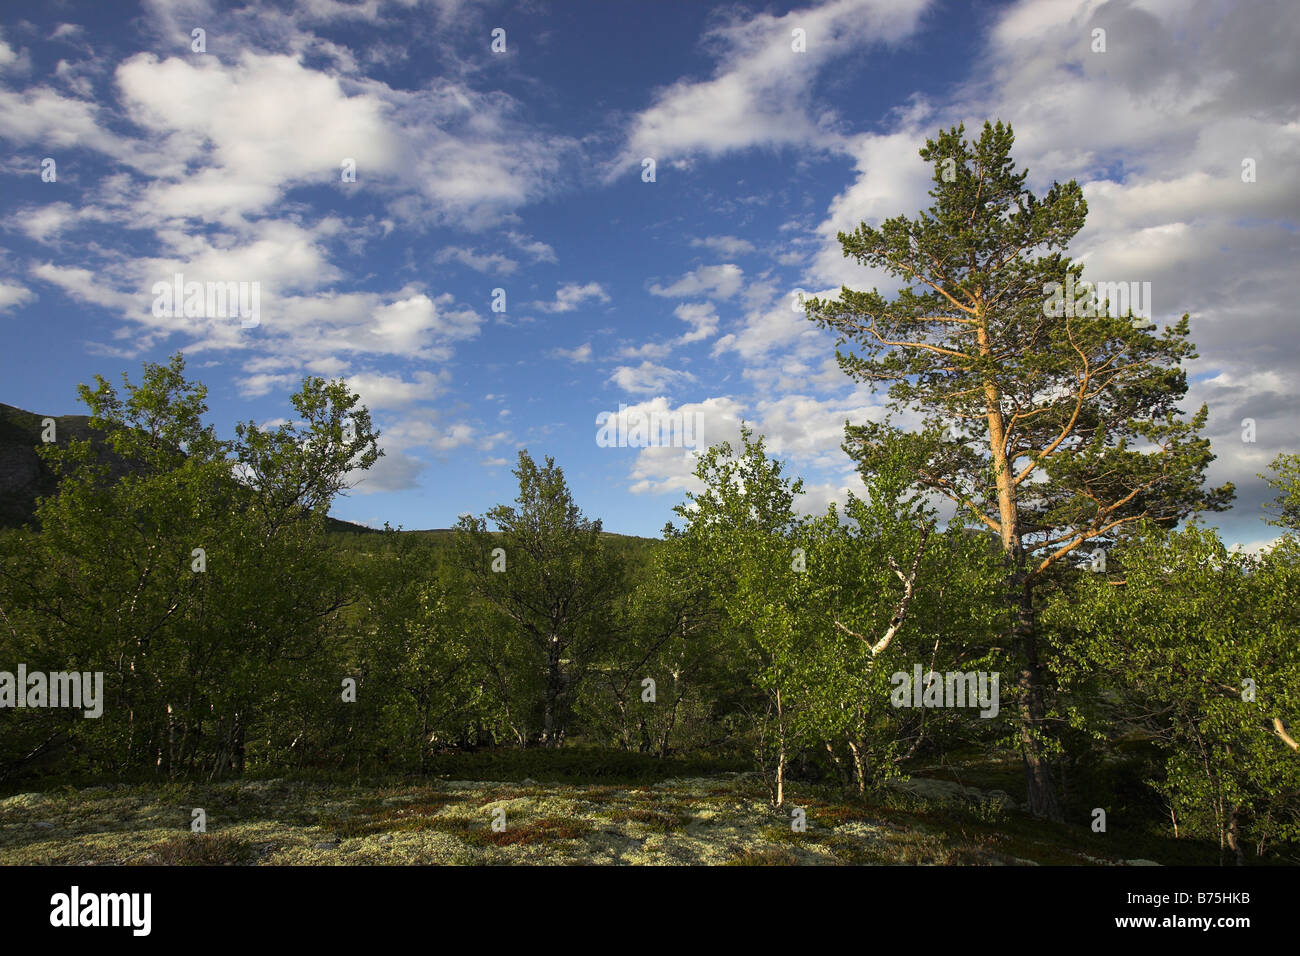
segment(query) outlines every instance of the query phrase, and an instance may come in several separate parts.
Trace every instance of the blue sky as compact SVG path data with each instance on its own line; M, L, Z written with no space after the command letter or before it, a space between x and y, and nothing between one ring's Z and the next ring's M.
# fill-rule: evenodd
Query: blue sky
M861 486L840 446L844 421L881 416L880 400L837 370L832 341L792 308L792 291L897 285L841 258L835 232L926 206L930 172L915 151L942 126L1010 120L1033 188L1077 177L1090 204L1089 223L1072 248L1094 278L1151 281L1157 323L1191 312L1199 353L1185 410L1210 403L1215 480L1238 483L1238 507L1215 520L1228 540L1255 548L1274 535L1259 519L1267 491L1255 477L1278 452L1299 448L1295 395L1298 190L1297 24L1284 5L1178 2L839 0L809 4L466 3L459 0L310 0L245 5L194 0L145 0L139 4L55 3L6 11L0 25L0 164L5 174L0 266L0 401L49 414L77 413L76 384L185 351L190 374L208 384L211 419L226 434L237 419L271 423L291 414L286 398L305 374L346 377L373 412L386 454L333 513L363 523L440 528L513 497L516 450L556 457L585 511L616 532L656 535L692 483L689 449L598 447L596 416L624 405L701 415L706 441L733 439L745 418L807 483L809 511ZM258 283L260 323L153 315L153 285L180 272L189 280ZM1242 158L1256 160L1256 182L1241 182ZM1256 419L1256 442L1241 440L1244 417ZM1091 50L1094 29L1107 30L1105 53ZM342 182L343 160L355 160L356 182ZM493 289L505 290L506 312L492 311ZM42 181L43 159L55 160L56 180ZM643 182L644 158L655 159L655 182ZM793 30L804 30L806 51L792 50ZM505 30L505 52L491 50L496 29Z

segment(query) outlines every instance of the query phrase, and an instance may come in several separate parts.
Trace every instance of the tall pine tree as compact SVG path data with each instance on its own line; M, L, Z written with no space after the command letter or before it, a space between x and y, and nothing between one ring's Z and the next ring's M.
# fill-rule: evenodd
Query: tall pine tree
M1103 549L1144 518L1170 527L1195 510L1223 510L1233 497L1232 485L1206 491L1203 472L1214 456L1199 433L1208 415L1204 406L1188 421L1177 406L1187 390L1181 361L1196 357L1185 316L1159 333L1128 314L1114 317L1085 285L1078 301L1064 301L1060 290L1081 287L1083 270L1062 252L1084 224L1087 208L1078 183L1053 184L1041 199L1029 192L1011 157L1012 129L986 122L977 143L966 140L961 125L929 139L919 155L934 166L933 205L914 219L900 216L838 236L845 256L900 278L905 285L894 298L844 288L838 300L809 300L805 311L814 322L836 332L840 368L857 381L886 384L892 410L915 412L925 424L923 431L909 434L887 423L847 427L846 448L865 471L892 447L925 448L915 475L917 485L949 498L997 535L1006 558L1011 650L1015 654L1018 734L1025 766L1029 808L1037 815L1059 820L1061 813L1048 754L1049 691L1037 644L1035 592L1072 557Z

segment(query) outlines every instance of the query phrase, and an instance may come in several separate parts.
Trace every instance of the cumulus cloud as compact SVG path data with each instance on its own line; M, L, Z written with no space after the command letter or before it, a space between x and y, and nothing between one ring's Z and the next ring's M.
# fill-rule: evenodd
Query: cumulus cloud
M775 287L767 286L757 298L755 306L746 311L736 331L720 337L714 344L712 352L715 356L732 352L751 363L763 359L778 349L785 361L793 357L808 361L820 354L826 354L833 339L812 324L798 305L797 289L777 296ZM836 295L840 290L834 289L820 294ZM809 292L805 297L813 297L819 293Z
M710 266L703 266L689 272L670 285L652 284L649 290L653 295L664 297L688 297L702 295L713 298L724 299L732 298L741 287L743 279L743 270L732 263Z
M535 262L556 263L558 259L552 246L546 243L523 234L511 231L506 234L508 240L527 255Z
M758 146L787 146L837 148L839 141L834 115L816 106L812 92L817 76L848 51L898 43L915 32L928 0L836 0L779 15L741 11L707 31L701 43L717 60L712 77L704 80L682 79L658 91L652 104L632 119L620 157L610 170L611 177L647 156L663 161L700 154L712 157ZM805 31L806 52L795 52L795 29Z
M347 477L355 492L362 494L405 491L420 487L420 475L429 468L428 463L402 451L384 447L385 453L367 471L352 473ZM385 446L381 435L380 446Z
M376 372L359 372L346 376L347 383L360 397L362 403L371 410L389 408L405 407L417 402L433 399L446 389L450 376L445 372L416 371L411 380L406 380L399 374L390 375Z
M568 349L558 348L551 350L552 357L563 359L577 363L586 363L590 361L592 356L592 348L589 342L572 349Z
M752 242L729 235L717 236L698 237L691 240L690 245L695 248L706 248L722 256L730 258L753 252L756 248Z
M451 246L441 250L434 256L434 261L440 264L455 261L482 273L495 273L510 276L518 270L518 262L498 253L480 253L474 249Z
M540 301L533 303L534 307L549 313L561 313L575 311L584 301L593 300L603 303L609 302L610 298L600 283L592 281L582 285L575 283L565 283L558 289L554 300L550 302Z
M638 366L618 366L609 378L610 382L626 392L637 394L649 394L665 391L675 384L693 381L695 377L687 372L673 369L645 360Z
M0 281L0 313L36 300L36 295L28 288L20 283L4 281Z
M690 325L691 329L677 340L681 344L687 344L705 339L713 335L718 329L718 317L715 307L710 303L684 303L677 306L674 313L678 318Z
M734 448L739 441L744 406L731 397L711 397L699 402L690 402L674 405L661 395L649 400L627 406L620 411L627 421L676 418L697 440L696 447L675 447L668 445L654 445L638 449L636 458L630 470L628 491L633 494L667 495L700 490L700 484L694 475L697 454L706 448L724 442L731 442Z
M832 474L834 480L806 482L805 493L796 506L804 513L823 513L831 500L844 504L849 489L861 497L866 490L840 449L845 421L881 420L885 410L862 390L841 399L819 399L805 395L792 395L750 406L731 396L714 396L698 402L672 403L661 396L626 407L621 413L649 420L652 415L664 420L674 416L691 422L700 439L699 450L727 442L734 452L740 449L743 424L765 438L768 455L791 462L795 474ZM629 492L636 494L678 494L702 490L694 474L696 449L661 446L641 447L629 472Z
M298 183L339 181L342 159L355 159L358 175L399 173L404 142L381 97L373 90L348 95L339 78L304 66L296 57L243 52L235 63L225 64L211 56L194 61L174 57L162 60L150 53L136 54L117 68L116 80L129 119L166 142L178 161L175 175L162 177L146 191L146 203L164 216L227 221L264 210L280 199L283 190ZM201 163L201 170L192 173L186 163Z
M618 351L619 358L638 359L663 359L672 352L672 345L668 343L648 342L635 346L625 346Z

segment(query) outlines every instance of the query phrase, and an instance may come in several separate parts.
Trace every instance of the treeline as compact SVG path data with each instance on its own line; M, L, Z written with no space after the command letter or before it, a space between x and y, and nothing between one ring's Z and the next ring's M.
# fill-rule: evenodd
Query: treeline
M834 783L862 796L916 761L1014 753L1018 662L1004 638L1015 625L998 541L960 516L944 522L910 480L907 460L876 458L864 498L810 517L797 508L801 487L748 431L740 447L716 446L698 459L699 482L659 541L613 537L580 511L557 464L519 453L517 498L438 536L392 531L353 535L326 532L324 514L353 471L370 467L380 453L366 412L342 383L308 379L292 400L300 421L265 431L245 422L225 441L203 424L205 388L186 380L179 355L167 366L147 365L141 385L82 387L96 429L133 470L122 479L107 475L86 441L53 442L41 451L61 478L57 494L41 501L34 526L0 536L0 672L104 672L103 716L55 707L0 708L0 773L7 784L42 775L217 777L256 769L420 772L438 752L484 748L557 748L575 743L655 754L750 754L781 804L789 778ZM1072 813L1117 805L1166 818L1179 834L1216 837L1261 855L1297 840L1300 757L1285 742L1300 715L1296 596L1300 594L1295 458L1279 460L1281 543L1257 558L1227 550L1210 530L1143 527L1108 552L1057 572L1038 609L1050 679L1050 755ZM914 674L940 675L913 689Z

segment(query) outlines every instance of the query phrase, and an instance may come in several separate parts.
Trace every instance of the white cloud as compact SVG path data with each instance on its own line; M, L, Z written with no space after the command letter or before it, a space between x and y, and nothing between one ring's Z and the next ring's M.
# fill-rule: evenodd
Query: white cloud
M296 186L332 184L341 190L366 187L388 196L393 213L403 219L450 223L477 229L496 224L516 207L551 193L563 179L555 174L577 143L530 128L517 101L503 92L477 92L455 79L440 78L419 89L396 89L376 80L351 75L346 61L340 74L305 66L305 53L335 47L316 37L285 28L283 18L265 11L261 20L249 24L237 59L160 57L150 53L135 54L118 66L114 78L124 117L144 131L134 138L108 126L115 107L41 87L19 92L0 90L0 136L45 146L91 148L150 177L129 220L135 225L169 219L212 221L230 225L273 208ZM342 183L341 164L345 157L356 161L357 184ZM265 53L254 49L260 41L278 40L291 52ZM545 244L523 239L539 262L554 254ZM60 77L77 88L71 65ZM170 18L178 12L155 3Z
M796 301L794 290L782 295L775 295L775 287L767 287L764 295L759 297L757 306L747 311L738 330L719 338L714 344L712 352L716 356L733 351L748 362L758 360L779 349L785 358L794 357L810 361L819 353L825 353L833 339L812 324L803 311L798 311L793 307ZM804 298L813 297L818 293L809 291ZM828 293L833 296L839 293L838 287Z
M836 0L778 15L737 10L732 18L705 32L704 47L715 54L718 62L711 79L697 81L682 79L657 92L652 105L633 118L620 158L610 171L611 177L647 156L661 161L700 153L712 157L757 146L838 147L834 116L816 106L812 91L816 76L846 52L902 41L916 30L928 0ZM792 30L805 30L806 52L794 52Z
M692 239L690 245L693 247L710 249L722 256L730 258L753 252L756 248L752 242L729 235L722 236L711 236Z
M446 371L439 373L427 371L417 371L410 382L400 376L371 372L356 373L346 376L347 383L360 397L363 404L372 411L376 409L402 407L434 398L445 390L451 377Z
M20 283L0 281L0 312L29 303L37 298L36 294Z
M932 170L916 155L932 131L924 134L918 126L909 126L904 129L884 134L869 133L853 137L848 147L855 164L856 180L833 199L825 219L815 231L824 240L808 270L810 281L824 287L835 287L836 296L841 285L857 288L877 286L884 292L897 291L899 281L883 271L868 269L845 256L836 237L839 231L854 232L863 221L876 226L884 219L903 213L911 215L930 204L927 193L931 185Z
M626 408L624 415L643 414L697 416L702 448L729 442L734 453L741 448L741 425L746 422L756 435L765 437L768 456L791 462L794 475L833 473L834 481L807 481L804 496L795 505L803 513L822 513L831 500L844 504L849 490L862 497L866 493L860 478L847 463L841 449L844 421L880 420L884 408L873 403L863 390L840 400L820 400L800 394L760 403L751 410L733 397L712 397L700 402L673 405L661 396ZM664 447L641 448L629 473L629 492L636 494L678 494L702 489L694 475L695 459L691 449Z
M883 405L875 402L866 390L862 389L843 399L821 399L801 394L788 394L772 400L758 402L755 406L757 429L768 438L768 449L772 454L789 457L808 467L822 469L843 467L845 459L841 446L846 422L860 424L868 420L879 421L883 415Z
M348 479L356 493L365 494L406 491L420 487L419 477L428 467L427 463L403 451L388 447L384 440L385 436L381 435L380 444L385 453L367 471L350 473Z
M472 249L452 246L443 248L434 257L435 263L444 264L450 261L456 261L479 272L509 275L517 271L518 262L498 253L484 254Z
M51 39L62 40L68 40L84 37L85 33L85 28L77 24L67 23L59 23L50 35Z
M610 302L610 298L600 283L592 281L582 285L575 283L565 283L558 289L554 302L534 302L533 306L548 313L561 313L574 311L585 301L594 300L604 303Z
M815 515L824 514L831 503L836 503L841 509L847 503L849 492L861 499L869 496L860 475L855 470L843 474L839 482L805 483L803 487L803 494L795 500L794 507L797 512L807 515Z
M619 366L609 378L610 382L627 392L638 394L649 394L666 391L672 384L693 381L694 377L685 371L675 370L647 361L642 362L639 366Z
M514 245L526 254L535 262L541 262L556 263L558 260L553 247L544 242L536 240L529 236L516 232L507 232L507 237Z
M444 451L471 444L475 441L473 428L465 424L456 424L433 441L433 448Z
M420 409L418 414L393 415L385 416L380 422L383 438L381 443L386 451L391 449L403 452L445 452L474 444L476 431L472 424L465 422L443 423L437 413Z
M590 361L592 356L592 348L589 342L572 349L568 349L558 348L551 350L550 354L554 357L567 360L578 363L586 363Z
M622 412L624 416L679 416L682 423L689 422L699 441L699 448L683 448L656 446L640 448L629 474L630 484L627 490L633 494L681 494L686 490L699 491L700 484L694 476L697 452L722 442L731 442L734 448L739 443L741 422L744 406L730 397L712 397L701 401L673 405L662 395L649 400L628 406Z
M743 279L743 270L733 264L721 264L710 266L702 266L687 273L675 282L667 286L651 284L649 291L656 296L681 298L702 295L712 298L727 299L735 295L741 287Z
M68 266L61 266L48 262L34 265L29 272L34 277L57 286L70 296L84 303L101 306L131 314L142 319L147 313L150 304L144 297L120 292L98 279L95 273L87 269Z
M618 353L619 358L638 359L663 359L672 352L672 345L667 343L648 342L637 346L626 346L620 349Z
M277 374L273 373L258 372L248 376L240 377L236 379L240 394L246 398L257 398L265 396L274 391L288 393L300 382L298 377L290 373Z
M68 149L78 147L94 149L111 157L125 160L132 150L128 140L107 131L100 125L101 109L98 104L74 97L69 97L47 87L34 87L20 92L0 88L0 137L20 143L39 143L46 148Z
M88 72L93 73L95 68L81 64L74 64L65 59L61 59L57 62L54 72L55 76L80 98L85 99L92 98L94 91L94 85Z
M718 316L712 303L682 303L675 308L674 313L677 317L691 326L691 330L680 337L677 341L681 344L687 344L705 339L714 334L718 327Z
M279 200L284 189L296 183L340 181L342 159L355 159L359 176L397 173L404 143L388 116L383 99L371 91L348 95L338 77L305 67L293 56L260 54L245 50L235 63L223 64L214 57L160 60L152 54L136 54L118 67L115 77L130 119L166 140L179 159L203 163L196 174L184 168L150 187L146 202L163 215L182 218L197 216L231 223L243 214L260 212Z

